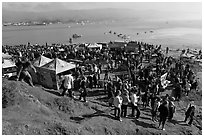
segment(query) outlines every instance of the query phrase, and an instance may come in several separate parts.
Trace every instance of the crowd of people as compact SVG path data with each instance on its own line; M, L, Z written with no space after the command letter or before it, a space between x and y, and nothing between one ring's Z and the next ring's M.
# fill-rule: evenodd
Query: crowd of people
M104 88L104 94L107 95L107 99L110 107L114 107L114 114L116 119L122 122L122 117L124 118L128 116L128 108L130 107L132 111L130 116L136 119L139 119L141 114L141 107L144 108L150 107L151 109L152 121L159 121L159 126L162 125L162 130L165 130L164 126L167 119L170 121L173 119L176 108L175 101L179 101L182 95L188 96L192 89L196 90L198 84L194 73L190 67L190 65L185 63L181 58L174 58L168 55L169 50L167 47L165 54L161 50L161 45L159 46L151 45L146 43L138 42L138 52L133 54L123 49L117 49L113 50L103 49L89 50L91 49L76 50L73 45L55 45L51 46L47 45L42 46L38 45L33 46L29 42L27 45L15 46L3 46L2 51L16 57L17 75L17 80L27 80L30 85L33 86L32 79L27 70L28 67L35 69L30 62L42 55L43 55L49 58L59 58L66 61L70 59L77 59L83 62L74 70L67 75L63 75L59 74L59 76L62 81L61 89L63 90L60 96L65 96L67 93L70 98L74 98L75 91L80 92L79 101L83 98L83 102L87 102L88 90L95 88ZM195 113L195 106L191 102L186 112L185 123L189 117L190 118L189 125L192 124ZM127 72L127 76L124 74L120 76L115 75L114 79L112 75L116 69L120 68L120 65ZM165 91L168 86L171 89L173 94L170 93L163 97L161 93ZM170 81L170 84L165 85L161 79L161 77L166 73L165 81ZM91 63L83 63L85 62L93 62Z

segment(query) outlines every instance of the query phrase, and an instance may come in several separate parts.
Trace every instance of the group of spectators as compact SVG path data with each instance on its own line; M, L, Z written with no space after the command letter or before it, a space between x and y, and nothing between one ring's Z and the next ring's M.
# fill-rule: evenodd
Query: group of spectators
M166 48L166 53L162 53L161 46L150 45L145 43L138 43L138 53L127 52L125 49L115 50L102 49L92 50L88 49L80 50L76 50L73 46L63 45L58 45L48 46L47 44L43 46L38 45L32 46L29 42L28 45L14 46L3 46L2 51L24 59L24 63L18 58L16 62L18 67L17 80L21 80L27 77L30 85L33 86L31 76L27 73L27 68L33 65L28 62L32 61L39 56L43 55L49 58L59 58L66 61L70 59L77 59L82 61L83 63L68 75L58 75L62 80L61 90L62 88L63 90L61 94L63 96L67 94L67 91L70 98L74 98L74 90L80 92L79 99L80 101L83 97L84 102L87 102L88 89L97 88L104 88L104 92L107 96L110 107L114 106L115 110L115 116L119 121L128 116L128 107L132 109L131 116L140 119L141 107L145 108L151 107L152 121L158 121L159 116L159 128L162 123L162 130L165 130L164 126L167 119L171 121L176 110L176 106L174 102L180 100L184 92L187 97L191 89L196 89L198 84L195 78L194 72L191 70L190 65L185 63L181 58L177 59L167 55L170 49ZM195 106L192 104L187 108L185 122L190 117L189 125L193 124L192 123L195 110ZM113 71L121 66L125 66L121 69L125 69L129 76L122 75L122 77L118 76L113 77L109 75L115 72ZM162 85L161 77L167 72L165 79L171 82L171 84L167 86ZM163 98L160 93L163 92L170 86L173 94L171 95L167 94ZM93 61L94 63L82 64L88 61ZM104 75L103 80L101 77L102 73ZM142 105L138 102L142 101Z

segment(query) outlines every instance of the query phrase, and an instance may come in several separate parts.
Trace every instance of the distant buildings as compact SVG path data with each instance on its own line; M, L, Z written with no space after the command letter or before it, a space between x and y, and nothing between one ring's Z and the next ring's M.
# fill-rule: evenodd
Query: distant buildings
M48 25L48 23L44 22L39 22L35 21L33 22L17 22L13 23L9 22L7 23L3 23L3 26L28 26L41 25Z

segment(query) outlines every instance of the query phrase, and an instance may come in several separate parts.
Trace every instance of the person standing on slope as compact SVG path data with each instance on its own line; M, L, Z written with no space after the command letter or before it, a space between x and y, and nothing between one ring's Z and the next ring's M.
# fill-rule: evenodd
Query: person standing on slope
M117 90L116 95L114 98L113 105L114 103L115 109L115 113L114 114L117 120L118 119L120 121L122 121L121 116L121 108L122 102L121 91L119 90Z
M74 86L74 84L73 80L74 82L72 74L68 74L70 75L65 75L64 78L64 87L63 91L61 95L64 96L68 90L69 97L73 98L73 95L72 90Z
M17 79L15 80L19 81L17 80L21 81L23 80L31 86L34 87L32 80L32 77L28 71L29 68L33 69L33 70L36 74L36 70L35 67L30 63L32 62L28 61L22 62L19 58L19 60L16 64L17 68L18 66L17 71Z
M160 128L161 123L162 125L162 130L165 130L164 126L167 118L169 114L168 105L168 101L165 101L159 106L158 110L160 113L160 117L159 124L158 128Z

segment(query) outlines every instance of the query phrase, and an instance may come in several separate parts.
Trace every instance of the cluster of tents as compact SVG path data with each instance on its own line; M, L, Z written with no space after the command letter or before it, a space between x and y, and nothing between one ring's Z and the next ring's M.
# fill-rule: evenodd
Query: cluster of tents
M59 74L66 74L72 69L76 68L76 64L72 63L69 63L60 59L56 58L54 59L50 59L46 57L41 55L41 56L32 62L33 66L36 68L37 72L38 73L33 73L35 72L31 69L29 69L29 71L33 79L33 83L41 85L46 88L54 89L58 90L60 86ZM12 62L13 65L12 66L8 63L4 63L2 64L3 68L3 70L6 69L13 67L14 68L16 67L14 62L11 59L8 61ZM4 58L3 60L5 60Z

